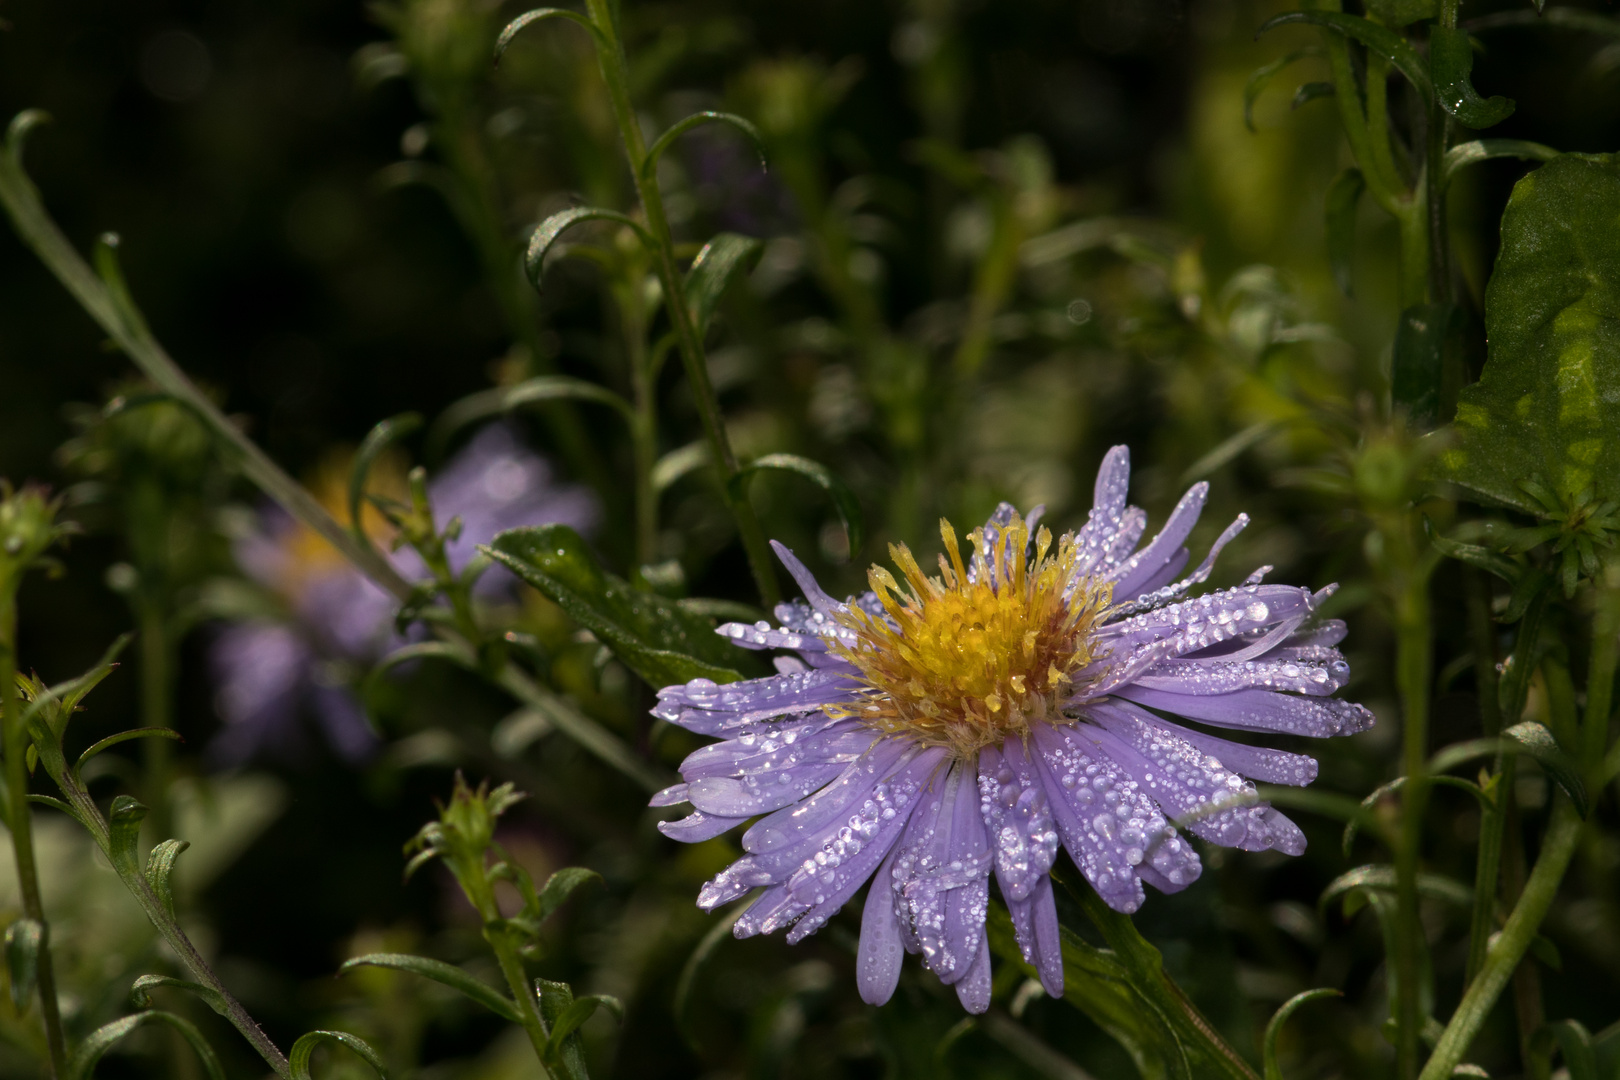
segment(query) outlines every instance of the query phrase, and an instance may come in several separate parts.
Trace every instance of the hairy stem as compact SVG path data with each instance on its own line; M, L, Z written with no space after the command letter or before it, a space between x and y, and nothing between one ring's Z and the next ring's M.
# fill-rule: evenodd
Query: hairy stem
M33 845L30 805L27 800L28 772L25 758L29 740L22 723L22 704L16 681L17 614L14 582L0 584L0 729L3 745L7 805L5 815L10 830L24 915L42 927L37 963L37 985L45 1031L51 1077L66 1077L66 1051L49 940L49 928L43 909Z
M654 245L654 256L667 310L725 499L736 521L738 532L764 607L772 608L781 600L766 539L745 492L733 490L731 481L738 471L738 463L725 428L718 400L709 376L705 352L686 301L683 278L677 266L673 242L656 177L644 174L645 142L629 94L628 65L611 0L587 0L588 12L601 35L597 49L600 67Z
M1557 892L1578 841L1582 823L1570 800L1560 790L1555 793L1550 823L1539 856L1521 894L1479 974L1468 989L1421 1073L1420 1080L1447 1080L1486 1021L1496 1001L1531 944Z
M1431 615L1426 576L1413 572L1396 604L1396 680L1402 704L1405 785L1402 790L1401 841L1396 853L1397 897L1395 971L1396 979L1397 1063L1400 1077L1409 1078L1417 1074L1418 1038L1423 1019L1420 1014L1418 961L1422 930L1418 909L1417 873L1421 850L1423 816L1429 788L1426 775L1429 693L1431 678Z

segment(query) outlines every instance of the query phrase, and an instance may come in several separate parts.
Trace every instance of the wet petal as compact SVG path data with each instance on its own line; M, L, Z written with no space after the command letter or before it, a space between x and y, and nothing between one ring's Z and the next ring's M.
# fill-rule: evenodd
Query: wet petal
M1156 537L1143 549L1103 578L1115 582L1116 593L1122 600L1136 598L1150 582L1163 574L1168 564L1179 556L1184 566L1187 555L1183 545L1200 515L1208 496L1208 483L1200 481L1185 493ZM1171 574L1179 571L1179 565Z
M1008 902L1008 909L1013 921L1015 936L1025 960L1035 967L1043 987L1050 996L1058 999L1063 993L1064 981L1060 934L1051 879L1045 876L1026 899Z
M1313 782L1318 772L1317 762L1310 757L1265 747L1249 746L1175 724L1150 714L1128 702L1115 700L1115 706L1185 740L1205 754L1215 757L1227 768L1250 779L1268 783L1303 786Z
M890 999L897 985L905 951L901 941L899 920L896 914L893 875L895 855L892 850L872 880L863 913L858 951L857 983L862 1000L871 1005L882 1005Z
M1264 690L1245 690L1227 694L1207 696L1188 695L1127 685L1113 690L1115 695L1148 707L1191 719L1229 728L1280 733L1322 738L1359 733L1373 727L1374 715L1362 705L1331 698L1311 698Z
M1060 841L1048 803L1048 797L1035 766L1027 758L1020 740L1009 739L1003 749L987 748L981 752L979 764L980 809L993 845L996 873L1003 896L1010 901L1023 900L1050 871Z
M978 944L971 963L955 987L960 1002L968 1013L977 1015L985 1013L990 1006L992 994L992 972L988 944L984 934L978 936Z
M922 952L926 965L947 984L963 976L983 935L983 912L988 899L987 878L992 862L978 810L977 787L971 767L961 765L935 781L912 816L896 854L895 875L903 921Z
M707 814L701 811L695 811L686 817L675 821L658 822L659 832L675 840L687 843L695 843L710 839L738 826L747 821L748 817L724 817Z

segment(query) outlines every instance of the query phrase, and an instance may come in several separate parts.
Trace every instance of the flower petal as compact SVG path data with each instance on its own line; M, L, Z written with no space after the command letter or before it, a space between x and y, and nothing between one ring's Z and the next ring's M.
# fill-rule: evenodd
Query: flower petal
M1147 713L1131 703L1116 699L1113 704L1120 710L1131 713L1185 740L1200 751L1217 759L1230 770L1257 781L1294 786L1304 786L1314 781L1318 773L1318 764L1314 758L1270 748L1245 745L1178 725Z
M992 972L988 944L985 935L981 933L971 963L955 986L959 1000L968 1013L976 1015L985 1013L990 1006L992 995Z
M1185 493L1158 534L1147 546L1118 567L1105 575L1102 579L1115 581L1115 591L1122 599L1133 598L1143 592L1150 581L1160 576L1171 561L1179 556L1184 564L1187 557L1183 544L1198 520L1207 499L1209 486L1201 480Z
M697 843L720 835L746 822L748 817L724 817L707 814L701 811L695 811L686 817L673 821L658 822L658 830L669 838L686 843Z
M1002 894L1010 902L1024 899L1051 870L1060 840L1048 804L1048 796L1036 768L1025 755L1021 739L1008 739L1003 749L988 747L981 751L979 766L980 808L994 848L996 874Z
M1060 934L1051 879L1044 876L1029 896L1020 901L1008 901L1008 909L1013 921L1015 936L1025 960L1035 967L1043 987L1050 996L1057 998L1063 995L1064 979Z
M888 1001L896 988L905 952L901 940L899 919L896 914L893 881L893 870L896 852L892 850L872 880L863 912L857 959L857 983L862 1000L871 1005L882 1005Z
M933 784L915 811L897 850L895 877L902 915L929 968L944 982L952 983L965 975L983 937L984 914L988 899L988 875L992 862L977 799L977 787L972 768L964 763Z
M1369 729L1376 723L1373 714L1362 705L1333 698L1311 698L1257 689L1212 696L1189 695L1126 685L1113 690L1115 695L1148 707L1191 719L1234 729L1273 732L1321 738L1355 734Z
M771 854L812 841L823 833L829 825L852 812L895 767L911 749L906 741L898 739L878 740L863 758L847 766L836 781L804 801L777 811L756 822L744 835L742 843L744 850L754 855Z

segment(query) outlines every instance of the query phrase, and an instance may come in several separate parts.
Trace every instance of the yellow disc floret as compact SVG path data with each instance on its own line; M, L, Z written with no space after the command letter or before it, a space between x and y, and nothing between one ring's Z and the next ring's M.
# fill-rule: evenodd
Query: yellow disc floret
M827 710L831 715L857 718L888 733L906 735L925 745L946 747L963 760L1010 737L1027 738L1033 723L1068 723L1061 705L1077 692L1093 659L1092 632L1111 602L1111 585L1074 580L1079 549L1072 534L1063 537L1054 556L1050 531L1038 529L1033 559L1027 559L1029 525L1016 516L988 546L983 529L969 535L977 571L970 581L953 528L942 519L940 532L949 556L939 555L940 577L925 576L906 545L891 545L891 557L904 576L909 592L885 569L875 566L869 571L870 585L896 626L851 604L837 619L857 636L854 644L834 644L833 651L859 669L869 689L857 702Z

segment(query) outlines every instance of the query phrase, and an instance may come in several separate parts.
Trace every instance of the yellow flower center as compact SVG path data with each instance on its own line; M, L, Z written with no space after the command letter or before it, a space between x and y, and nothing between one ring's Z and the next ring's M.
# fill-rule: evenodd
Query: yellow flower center
M970 581L953 528L941 520L941 535L950 558L939 555L940 577L925 576L906 545L891 545L890 556L905 577L909 592L886 570L875 565L869 572L870 585L897 627L852 605L837 620L858 637L854 644L834 644L833 652L859 669L869 688L856 703L827 710L831 716L857 718L888 733L904 734L925 745L945 747L964 760L1011 737L1027 738L1033 723L1069 723L1061 704L1075 694L1092 659L1093 630L1111 603L1112 585L1081 580L1066 598L1080 551L1072 533L1063 537L1054 556L1050 531L1038 529L1033 559L1026 560L1029 538L1028 524L1016 516L987 550L983 529L969 535L978 571Z

